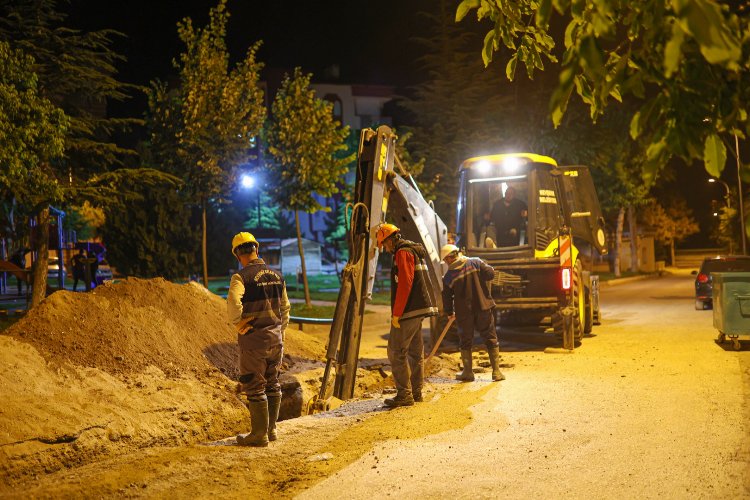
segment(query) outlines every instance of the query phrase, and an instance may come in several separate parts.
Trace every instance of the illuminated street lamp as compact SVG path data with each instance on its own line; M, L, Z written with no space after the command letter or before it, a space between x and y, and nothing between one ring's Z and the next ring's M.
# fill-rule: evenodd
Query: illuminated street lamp
M256 187L256 184L259 184L257 179L253 176L249 174L243 174L240 180L241 186L245 189L252 189ZM257 198L257 212L258 228L262 227L261 220L261 215L260 186L258 185L256 190Z

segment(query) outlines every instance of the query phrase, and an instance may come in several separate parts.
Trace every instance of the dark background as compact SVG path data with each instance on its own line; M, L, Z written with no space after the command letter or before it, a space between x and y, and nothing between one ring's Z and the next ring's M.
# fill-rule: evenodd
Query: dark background
M356 0L296 1L289 2L245 0L228 0L229 15L227 42L233 61L239 60L256 40L264 41L258 56L268 71L289 71L297 66L313 74L313 81L335 81L345 84L377 84L392 85L402 94L426 76L419 73L420 48L415 41L426 22L418 12L430 9L430 0L381 0L377 2ZM213 0L186 0L181 2L160 0L101 1L91 0L72 0L59 6L68 16L67 25L84 30L114 29L123 33L124 37L114 37L114 49L127 58L117 66L121 81L145 86L155 79L168 80L176 75L171 61L184 49L177 35L177 23L185 17L192 18L194 25L201 27L207 23L209 10L218 3ZM684 246L706 246L711 244L707 233L713 222L710 207L711 199L722 200L724 187L707 183L708 175L698 161L690 166L673 159L674 177L661 191L677 190L686 198L703 230L684 242ZM114 116L142 116L147 106L144 94L136 93L131 100L110 104L109 111ZM722 178L732 186L737 186L734 158L729 158ZM337 65L340 72L337 80L332 78L325 69ZM464 22L467 29L486 27Z
M240 0L229 0L227 5L231 15L228 24L227 42L232 58L236 60L244 56L245 50L257 40L264 41L258 57L267 67L289 69L300 66L319 80L324 68L337 63L340 67L340 81L348 83L371 83L403 86L414 81L417 46L408 40L420 16L415 14L426 1L382 0L376 2L329 0L322 2L291 2ZM188 16L200 28L208 22L208 11L218 3L210 0L188 0L183 2L134 0L119 2L88 0L72 0L60 6L68 15L69 25L85 30L112 29L122 32L127 37L115 39L114 49L127 58L127 62L120 65L120 78L125 81L144 85L154 78L166 79L173 72L172 61L184 48L177 35L177 22Z

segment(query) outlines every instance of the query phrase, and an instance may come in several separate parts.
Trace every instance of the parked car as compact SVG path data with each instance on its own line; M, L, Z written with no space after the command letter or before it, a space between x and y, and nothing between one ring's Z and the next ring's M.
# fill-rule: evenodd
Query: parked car
M712 273L721 272L750 272L750 256L741 256L729 255L727 256L718 256L705 259L702 264L695 280L695 308L698 310L709 309L713 309L712 292L712 286L713 282Z
M61 265L58 258L48 258L48 270L47 274L49 279L57 279L61 270L62 272L62 277L64 281L67 275L64 265Z
M99 263L96 272L95 278L97 285L101 284L106 280L113 280L113 273L111 268L106 260L102 259Z

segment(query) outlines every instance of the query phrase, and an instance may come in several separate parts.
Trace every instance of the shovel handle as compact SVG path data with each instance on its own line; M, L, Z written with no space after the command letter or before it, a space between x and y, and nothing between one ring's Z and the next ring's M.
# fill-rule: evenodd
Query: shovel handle
M427 361L434 356L442 341L455 319L455 317L449 317L449 319L441 333L437 341L433 347L429 355L424 360Z

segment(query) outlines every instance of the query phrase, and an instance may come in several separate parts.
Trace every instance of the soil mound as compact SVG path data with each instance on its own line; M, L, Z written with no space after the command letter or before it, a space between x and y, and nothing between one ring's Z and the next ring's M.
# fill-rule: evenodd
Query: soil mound
M177 285L162 279L131 279L100 287L89 293L55 292L0 336L0 385L3 397L0 414L0 485L19 482L23 477L86 463L105 455L156 445L177 445L220 439L249 429L247 410L234 393L237 370L237 343L235 329L225 320L225 301L196 283ZM325 352L324 343L290 327L286 333L284 368L289 372L319 370Z
M7 330L6 334L33 345L49 361L55 364L69 362L77 366L97 368L114 375L140 373L150 365L173 377L188 373L200 373L214 367L236 380L237 360L236 333L225 317L225 301L194 282L178 285L159 278L149 280L131 278L118 283L99 287L89 293L61 291L52 294L20 321ZM324 347L320 342L298 331L289 329L286 348L287 364L294 364L295 358L315 360L323 359Z

